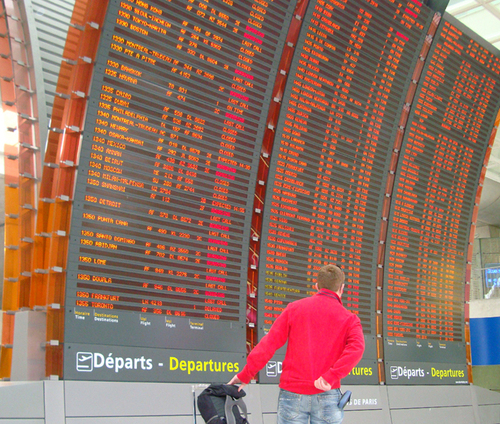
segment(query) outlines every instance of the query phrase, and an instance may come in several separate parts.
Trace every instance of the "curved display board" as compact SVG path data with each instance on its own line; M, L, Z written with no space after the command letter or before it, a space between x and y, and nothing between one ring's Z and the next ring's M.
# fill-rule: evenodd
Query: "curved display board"
M309 4L290 71L270 164L263 229L265 251L261 252L258 302L259 332L265 334L281 311L291 301L308 296L314 292L314 276L321 266L334 262L343 268L347 278L343 299L344 305L360 316L367 344L364 358L344 383L378 383L375 318L376 275L380 225L391 152L398 130L398 124L411 76L432 17L431 11L412 1L397 3L384 1L374 2L347 1L343 2L317 0ZM282 357L278 355L263 374L271 380L279 375L275 370Z
M467 384L464 327L464 291L466 279L466 255L476 191L489 137L500 105L498 93L500 85L500 55L491 53L474 34L447 15L441 23L425 65L410 115L394 185L385 261L384 306L386 313L384 323L386 372L388 384Z
M224 380L238 370L245 356L245 315L248 242L254 186L266 111L283 45L281 30L289 27L291 4L287 1L243 1L234 6L232 0L204 1L110 1L102 36L85 124L72 219L66 299L65 344L65 377L75 379L186 381Z
M347 275L343 304L361 318L367 347L363 359L343 384L466 384L463 292L472 213L486 147L500 103L500 55L450 18L444 19L433 38L439 16L417 0L311 0L307 4L283 0L170 0L112 0L108 7L86 112L72 215L65 299L64 378L70 379L184 382L227 381L245 363L247 275L257 275L257 336L262 337L289 302L313 294L316 271L324 264L338 263ZM280 350L259 377L259 382L278 382L283 355ZM267 120L279 109L274 141ZM248 253L255 238L260 244L260 252ZM263 222L259 240L252 225ZM257 196L264 206L252 210ZM378 374L385 359L385 377Z

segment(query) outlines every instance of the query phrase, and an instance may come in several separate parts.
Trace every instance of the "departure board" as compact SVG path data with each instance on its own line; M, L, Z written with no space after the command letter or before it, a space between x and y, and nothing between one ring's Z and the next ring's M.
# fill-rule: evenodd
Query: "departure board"
M377 259L381 214L392 147L396 136L405 93L432 16L430 10L415 1L353 1L317 0L309 3L288 79L271 158L263 226L263 250L260 257L258 322L261 334L265 334L287 303L313 294L316 274L322 265L333 263L342 267L347 277L343 299L344 306L360 316L366 338L367 346L360 373L355 368L351 382L377 382L375 335L375 304Z
M409 117L393 189L384 270L384 323L386 372L388 383L425 384L431 382L446 384L467 383L464 329L464 292L466 280L466 255L476 191L488 142L500 104L498 93L500 82L500 54L491 46L485 48L485 43L451 17L447 16L441 23L426 61Z
M84 129L72 219L66 295L65 344L65 378L88 379L133 379L151 381L212 381L226 378L240 369L245 356L246 275L248 264L248 241L256 173L266 112L284 41L281 32L288 28L291 17L289 1L233 0L170 1L114 0L109 3L96 65ZM92 370L79 366L86 361ZM130 367L126 367L126 359L132 359ZM124 365L117 372L116 363Z
M440 17L418 0L311 0L304 3L284 0L109 0L85 115L72 212L65 295L64 375L66 379L181 382L226 381L245 364L248 317L247 306L256 317L258 339L265 335L288 303L313 295L317 272L324 264L338 264L347 275L342 303L361 319L367 345L364 357L342 383L351 384L403 384L467 384L464 326L464 287L473 208L488 141L500 106L500 53L446 14L435 32ZM261 383L278 382L284 354L281 349L258 377ZM247 305L247 278L250 268L256 276L257 301ZM377 372L383 358L386 378ZM252 225L263 223L258 238ZM276 127L268 122L275 109ZM253 211L257 196L263 207ZM383 344L375 342L382 332ZM269 131L275 132L269 145Z

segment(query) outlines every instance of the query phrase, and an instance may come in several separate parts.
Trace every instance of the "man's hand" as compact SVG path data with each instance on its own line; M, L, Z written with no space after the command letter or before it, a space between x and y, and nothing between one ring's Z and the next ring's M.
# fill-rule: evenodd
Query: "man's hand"
M323 377L319 377L314 383L314 385L318 390L327 391L331 390L331 386Z
M236 375L226 384L231 385L240 384L238 391L241 391L242 389L246 384L242 383L240 379L239 379L237 375Z

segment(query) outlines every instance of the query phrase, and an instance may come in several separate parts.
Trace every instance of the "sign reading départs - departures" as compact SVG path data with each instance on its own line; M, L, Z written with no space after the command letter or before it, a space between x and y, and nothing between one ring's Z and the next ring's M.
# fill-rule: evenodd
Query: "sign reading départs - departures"
M215 381L225 382L242 369L244 364L244 355L236 353L191 351L121 347L99 346L92 345L92 349L85 345L71 345L66 347L66 358L71 360L66 361L65 378L74 379L120 381L128 379L135 381L173 381L184 382Z

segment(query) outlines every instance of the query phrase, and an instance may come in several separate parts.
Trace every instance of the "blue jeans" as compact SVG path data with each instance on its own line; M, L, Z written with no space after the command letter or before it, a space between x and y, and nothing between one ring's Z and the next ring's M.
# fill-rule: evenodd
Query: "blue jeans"
M345 412L337 407L341 394L340 389L333 389L329 391L314 395L303 395L294 393L281 389L278 402L277 424L310 424L341 424Z

